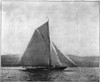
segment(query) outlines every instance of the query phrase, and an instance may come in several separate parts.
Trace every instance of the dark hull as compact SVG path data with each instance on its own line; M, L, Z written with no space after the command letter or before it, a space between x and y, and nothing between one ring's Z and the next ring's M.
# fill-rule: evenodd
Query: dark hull
M26 70L64 70L66 68L68 67L36 67L28 68L27 66Z

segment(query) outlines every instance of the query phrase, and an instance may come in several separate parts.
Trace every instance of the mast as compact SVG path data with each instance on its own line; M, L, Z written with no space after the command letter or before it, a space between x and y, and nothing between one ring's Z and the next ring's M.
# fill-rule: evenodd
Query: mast
M48 26L49 38L49 53L50 51L49 58L49 66L51 66L51 57L50 46L51 43L50 38L50 33L49 22L49 18L47 16L48 22Z

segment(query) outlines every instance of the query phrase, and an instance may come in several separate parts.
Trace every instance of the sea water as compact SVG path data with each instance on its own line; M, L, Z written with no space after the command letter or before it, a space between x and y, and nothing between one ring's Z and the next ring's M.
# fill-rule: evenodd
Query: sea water
M67 69L60 71L56 70L52 70L46 71L48 70L40 71L25 71L24 68L20 67L1 67L1 72L2 76L1 78L2 82L4 81L5 82L29 82L27 81L31 82L30 81L34 82L35 81L40 81L38 82L42 81L45 82L43 81L49 82L47 81L52 82L99 82L99 68L89 67L75 67L65 68Z

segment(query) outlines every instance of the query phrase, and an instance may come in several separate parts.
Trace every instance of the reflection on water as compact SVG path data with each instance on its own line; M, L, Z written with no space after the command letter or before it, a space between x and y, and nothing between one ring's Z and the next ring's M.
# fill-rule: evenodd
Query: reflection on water
M24 71L24 73L26 73L29 77L29 78L25 80L32 81L48 81L61 80L61 78L62 78L66 75L68 74L64 73L66 71L60 71L56 70L58 71L54 70L50 71L51 70L47 71L49 70L40 70L36 71Z
M25 71L29 73L28 74L30 78L30 80L41 81L45 81L43 80L47 81L50 81L51 79L51 74L50 76L51 72L49 71Z
M21 68L8 67L6 68L3 67L2 70L2 79L5 81L46 81L59 82L57 81L62 82L99 82L99 77L97 73L98 73L98 68L68 68L64 70L60 71L52 70L54 71L46 71L48 70L40 71L26 71Z

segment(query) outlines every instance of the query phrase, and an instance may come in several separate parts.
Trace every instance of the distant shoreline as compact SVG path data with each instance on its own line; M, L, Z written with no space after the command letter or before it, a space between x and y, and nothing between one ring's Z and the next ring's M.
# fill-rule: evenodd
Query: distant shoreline
M99 62L100 56L84 56L84 57L72 55L68 55L70 59L72 59L78 66L79 67L99 67ZM20 57L16 54L9 54L7 55L1 55L1 67L17 67L15 66L19 67L22 65L18 65L19 61L20 61Z

